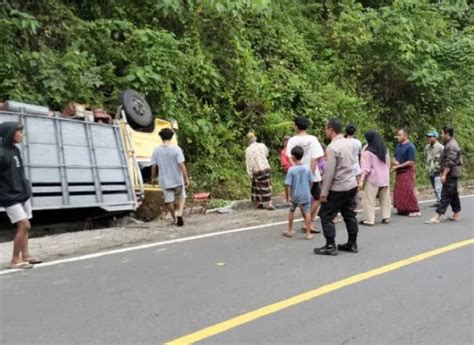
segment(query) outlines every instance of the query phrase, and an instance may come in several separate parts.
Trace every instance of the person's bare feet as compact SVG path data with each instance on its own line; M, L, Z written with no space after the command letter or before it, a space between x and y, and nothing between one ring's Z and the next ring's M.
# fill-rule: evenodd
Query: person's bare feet
M290 238L294 235L294 231L286 230L288 231L283 232L283 236L289 238Z
M314 234L321 233L321 230L313 228L312 226L310 229L310 233ZM304 224L301 229L302 231L302 232L306 233L306 227Z
M461 218L459 213L453 213L453 215L447 219L451 220L449 221L459 221Z
M435 217L433 218L432 218L428 220L425 221L425 224L439 224L440 222L441 221L437 218Z
M306 234L306 239L308 240L312 240L314 236L311 234Z
M421 212L412 212L407 215L410 217L419 217L421 216Z
M33 264L31 264L25 261L22 261L18 262L10 262L9 266L7 267L10 269L30 269L34 267Z

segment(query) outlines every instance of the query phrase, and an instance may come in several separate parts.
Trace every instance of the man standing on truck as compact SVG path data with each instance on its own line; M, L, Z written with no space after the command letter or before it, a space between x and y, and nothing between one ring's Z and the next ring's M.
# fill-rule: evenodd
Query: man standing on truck
M156 177L158 174L159 184L163 193L164 201L168 208L172 217L174 223L180 226L184 226L183 216L183 212L186 196L185 187L189 186L189 179L185 165L185 161L182 149L177 145L170 143L174 133L170 128L164 128L158 133L162 140L162 144L154 149L151 161L152 161L151 178L154 186Z
M8 268L17 269L25 269L32 268L34 264L42 263L41 260L30 255L28 248L28 238L29 230L31 226L29 221L32 217L32 210L31 199L32 193L29 181L26 178L24 170L23 163L19 149L15 144L20 144L23 140L23 129L22 125L16 122L3 122L0 126L0 207L4 207L7 214L12 224L16 224L16 234L14 239L12 259Z

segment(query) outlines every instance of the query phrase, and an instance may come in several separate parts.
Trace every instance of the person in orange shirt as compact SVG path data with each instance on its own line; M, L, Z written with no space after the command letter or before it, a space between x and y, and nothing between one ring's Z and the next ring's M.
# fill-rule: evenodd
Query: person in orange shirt
M281 164L286 174L291 166L291 163L288 156L287 155L287 145L290 138L288 135L283 138L283 149L281 150L280 157L280 162Z

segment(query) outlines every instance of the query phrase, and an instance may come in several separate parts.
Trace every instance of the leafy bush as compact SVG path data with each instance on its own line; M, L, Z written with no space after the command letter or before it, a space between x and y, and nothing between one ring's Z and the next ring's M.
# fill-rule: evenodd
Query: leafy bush
M474 50L472 5L463 0L430 2L422 0L365 1L345 0L330 1L282 0L164 0L44 1L3 1L0 10L0 98L43 104L60 109L71 100L102 106L113 112L118 94L125 88L134 88L145 94L158 118L177 118L181 126L180 140L190 163L194 189L212 191L214 197L239 198L248 196L250 183L244 165L245 133L251 129L271 148L276 192L281 191L281 174L278 159L282 136L292 132L292 120L296 114L307 114L312 122L311 132L321 137L324 122L335 115L358 126L360 135L369 128L379 129L393 148L393 137L398 127L408 126L423 161L424 131L452 123L465 154L467 175L472 174L474 93ZM419 164L418 177L420 183L426 183L423 164Z

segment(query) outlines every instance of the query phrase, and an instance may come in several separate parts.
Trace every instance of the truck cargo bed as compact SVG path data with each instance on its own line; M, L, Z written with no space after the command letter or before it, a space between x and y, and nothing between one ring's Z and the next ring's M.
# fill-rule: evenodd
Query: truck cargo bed
M25 137L22 145L19 145L23 157L26 174L31 182L33 193L33 206L34 210L99 207L107 211L131 211L137 209L137 201L129 170L128 157L118 123L114 122L112 125L65 118L41 116L22 113L0 111L0 123L8 121L21 122L24 126Z

